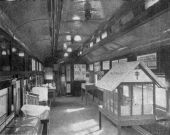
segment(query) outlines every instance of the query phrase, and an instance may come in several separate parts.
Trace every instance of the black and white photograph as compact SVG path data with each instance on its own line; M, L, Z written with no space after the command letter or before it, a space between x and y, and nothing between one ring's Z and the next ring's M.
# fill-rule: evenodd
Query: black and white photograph
M170 135L170 0L0 0L0 135Z

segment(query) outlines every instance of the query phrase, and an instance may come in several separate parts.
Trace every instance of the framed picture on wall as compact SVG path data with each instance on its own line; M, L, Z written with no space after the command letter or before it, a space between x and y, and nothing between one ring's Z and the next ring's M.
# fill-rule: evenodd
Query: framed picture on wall
M141 61L142 62L151 69L157 69L157 57L156 53L151 53L153 54L149 54L137 56L137 61Z
M102 69L105 70L109 70L110 68L110 61L103 61L102 65Z
M112 63L112 68L114 65L115 64L119 63L118 62L118 60L113 60Z
M54 71L58 71L59 69L59 65L58 64L54 64L53 67Z
M100 62L95 62L94 65L94 71L96 72L101 70L101 67Z
M94 66L92 65L94 64L89 64L89 71L93 71Z
M67 65L66 66L66 81L71 81L71 65L69 64Z
M40 70L39 69L39 64L38 63L40 62L36 61L36 71Z
M36 69L36 63L34 59L32 59L32 71L35 71Z
M74 80L86 80L86 64L74 64Z
M127 62L127 58L123 58L125 59L119 59L119 63L122 63Z
M71 87L70 83L67 83L66 86L66 93L71 93Z

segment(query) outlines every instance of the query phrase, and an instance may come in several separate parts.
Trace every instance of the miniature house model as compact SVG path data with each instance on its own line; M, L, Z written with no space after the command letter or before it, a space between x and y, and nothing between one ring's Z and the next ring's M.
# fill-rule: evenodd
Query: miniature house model
M107 73L103 77L102 79L97 82L96 87L101 90L103 91L103 105L99 106L99 111L106 116L117 125L121 126L140 125L154 122L155 120L155 85L160 86L158 87L163 87L163 85L158 79L152 72L152 71L142 63L138 62L128 62L124 63L120 63L113 65L112 69Z

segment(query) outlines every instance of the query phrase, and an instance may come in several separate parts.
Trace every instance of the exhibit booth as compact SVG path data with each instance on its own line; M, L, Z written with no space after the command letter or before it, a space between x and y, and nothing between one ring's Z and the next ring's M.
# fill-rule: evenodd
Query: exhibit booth
M125 126L140 125L152 123L156 121L155 114L156 107L155 100L155 88L156 84L159 87L165 87L162 83L151 70L142 63L138 62L127 62L125 63L119 63L115 64L109 72L105 74L103 78L97 82L96 86L99 90L103 91L103 105L99 106L100 117L102 112L102 114L103 114L107 117L120 128L121 126ZM100 129L101 127L101 116L100 118Z

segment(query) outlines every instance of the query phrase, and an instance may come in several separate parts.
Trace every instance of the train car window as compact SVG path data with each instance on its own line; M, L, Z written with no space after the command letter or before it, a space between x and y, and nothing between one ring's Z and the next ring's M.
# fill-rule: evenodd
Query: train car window
M25 53L24 55L20 55L19 49L18 51L12 53L12 70L15 71L24 71L25 69Z
M36 69L36 62L33 58L32 60L32 71L35 71Z
M132 0L133 2L132 6L133 4L132 8L134 16L138 16L139 15L143 12L145 11L145 1L143 0Z
M1 107L0 112L0 119L5 116L7 115L8 111L8 88L3 88L5 89L1 89L0 92L0 109Z
M0 71L10 71L10 56L9 43L6 41L2 41L0 45Z

